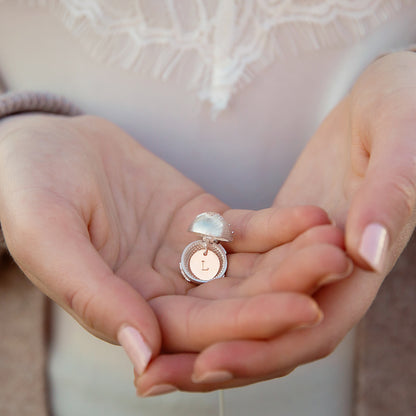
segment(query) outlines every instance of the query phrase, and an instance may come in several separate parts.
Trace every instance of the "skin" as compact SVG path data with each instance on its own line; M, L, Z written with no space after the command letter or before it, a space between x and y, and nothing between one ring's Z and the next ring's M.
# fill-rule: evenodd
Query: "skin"
M153 358L169 353L188 354L192 357L206 348L219 342L247 339L268 340L300 326L315 326L323 316L310 295L325 283L324 279L344 277L352 265L345 254L342 231L331 225L326 213L318 207L308 206L282 209L272 208L258 211L232 210L167 164L150 153L115 125L98 117L86 116L73 118L39 115L12 117L0 124L0 219L8 247L16 262L33 283L68 312L91 333L109 342L117 343L117 332L124 325L130 325L140 331L152 352ZM196 237L186 231L193 218L204 210L220 212L235 232L234 242L226 245L229 256L228 277L198 287L186 282L180 274L178 265L182 249ZM306 267L308 262L315 262L319 267Z
M331 353L349 330L361 319L373 301L381 284L405 246L415 226L416 172L416 53L400 52L382 57L369 66L359 78L350 92L325 119L304 150L274 202L274 206L280 208L302 204L313 204L323 207L341 228L345 228L347 252L357 265L351 277L335 284L320 289L313 295L326 316L320 326L283 334L268 342L248 340L218 343L203 350L198 356L182 355L178 357L161 356L154 361L142 377L136 377L135 382L139 394L146 394L152 386L163 384L174 385L183 390L207 390L239 386L285 375L299 365L325 357ZM362 234L366 226L372 223L382 224L388 232L388 245L379 271L375 272L360 254L359 249ZM232 374L226 381L194 383L206 374Z
M257 212L233 211L138 145L122 131L104 120L88 117L69 119L40 116L9 120L0 130L0 178L7 178L0 188L0 218L8 246L19 265L33 282L68 311L92 333L115 343L118 328L125 322L141 330L153 353L153 359L146 372L135 380L138 393L144 395L154 386L170 384L182 390L201 391L237 386L284 375L297 366L327 356L365 312L373 300L381 283L406 243L414 227L415 173L414 119L416 99L416 55L400 52L379 59L364 72L351 91L328 116L311 140L270 209ZM179 276L177 265L182 248L193 238L185 231L194 215L209 210L220 212L236 231L236 241L226 247L230 254L229 278L193 288ZM359 253L358 247L365 226L375 221L387 229L390 240L380 272L374 273ZM326 209L339 226L345 227L347 251L358 266L350 278L324 287L324 280L331 276L343 277L351 268L343 252L342 235L337 228L328 226L329 220L321 210L309 206L283 220L279 217L285 208L299 205L314 204ZM326 317L318 326L316 309L307 294L312 295ZM306 274L302 258L317 259L316 266ZM231 312L228 319L211 317L218 307ZM284 309L297 312L291 323L282 318ZM334 256L338 259L325 270L316 267ZM242 317L233 338L229 325ZM177 322L185 322L188 329L179 335ZM294 287L292 275L301 277L299 286ZM281 234L280 227L284 224L294 225Z

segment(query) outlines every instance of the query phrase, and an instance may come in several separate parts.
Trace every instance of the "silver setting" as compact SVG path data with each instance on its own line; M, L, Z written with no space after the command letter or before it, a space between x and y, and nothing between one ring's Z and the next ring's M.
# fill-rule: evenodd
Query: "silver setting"
M190 226L189 231L197 234L203 237L210 237L215 240L227 242L231 242L233 239L233 234L231 230L230 225L226 223L224 219L220 214L213 212L206 212L198 215Z
M233 238L233 232L220 214L212 212L207 212L198 215L190 226L189 231L198 234L202 239L191 243L186 246L182 254L180 264L180 269L183 276L188 282L199 284L224 277L228 264L226 251L218 241L230 242Z

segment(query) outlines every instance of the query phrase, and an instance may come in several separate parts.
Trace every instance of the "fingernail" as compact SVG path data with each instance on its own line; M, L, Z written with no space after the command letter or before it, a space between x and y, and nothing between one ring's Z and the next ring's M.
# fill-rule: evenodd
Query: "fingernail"
M367 226L364 231L361 240L359 248L359 253L364 260L376 271L380 271L382 270L388 243L388 237L387 230L381 225L376 223L372 223Z
M314 307L316 311L316 315L315 319L311 322L309 324L310 327L315 326L316 326L321 323L324 317L323 311L320 308L318 304L314 301L313 300Z
M312 308L314 309L315 315L314 319L308 322L304 322L296 325L291 328L291 330L293 330L305 328L310 328L314 327L318 325L323 321L324 315L318 304L315 301L311 300Z
M176 387L170 384L159 384L161 385L156 385L152 387L148 390L143 393L137 393L142 397L148 397L160 395L170 393L178 390Z
M319 287L325 285L341 280L351 275L353 271L354 267L354 265L351 259L347 259L348 264L346 269L345 272L341 273L332 273L326 276L321 280L319 281L318 285Z
M132 362L138 375L142 375L144 372L151 358L152 354L151 350L144 340L142 336L139 331L134 328L130 326L123 326L118 333L118 340L120 344L124 349L126 353Z
M195 383L219 383L227 381L232 379L233 375L229 372L224 370L217 370L219 371L215 371L207 372L199 376L192 375L192 381Z

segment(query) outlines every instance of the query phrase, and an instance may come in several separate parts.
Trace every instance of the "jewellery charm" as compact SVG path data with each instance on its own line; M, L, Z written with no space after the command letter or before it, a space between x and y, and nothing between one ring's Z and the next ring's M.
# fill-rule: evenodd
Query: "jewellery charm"
M198 215L190 226L189 231L197 234L201 236L202 240L195 241L186 246L181 256L180 269L183 276L187 281L199 284L223 277L227 268L227 254L225 250L219 242L231 242L234 237L229 225L220 214L212 212L206 212Z

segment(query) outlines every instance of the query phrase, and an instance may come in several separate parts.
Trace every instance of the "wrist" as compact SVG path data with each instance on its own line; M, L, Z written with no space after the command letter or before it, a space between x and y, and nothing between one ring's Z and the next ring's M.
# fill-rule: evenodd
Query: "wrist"
M47 93L31 92L9 92L1 94L3 85L0 82L0 143L13 130L20 128L23 118L32 117L38 115L50 114L68 116L74 116L82 114L81 110L65 98L61 96ZM5 252L6 246L0 223L0 255Z

